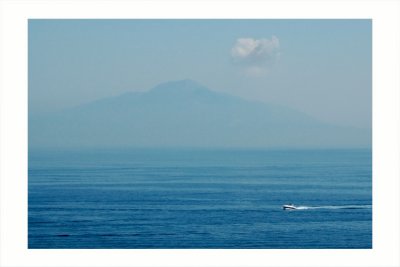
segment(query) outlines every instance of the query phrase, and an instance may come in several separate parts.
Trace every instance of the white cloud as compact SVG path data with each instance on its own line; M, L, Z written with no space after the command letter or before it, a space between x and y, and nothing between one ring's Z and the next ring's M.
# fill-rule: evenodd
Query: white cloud
M234 62L238 64L243 65L246 73L257 73L257 75L261 74L266 72L269 65L274 62L279 58L280 52L280 45L279 40L276 36L272 36L270 39L262 38L264 39L245 38L241 38L237 39L235 44L231 50L231 56Z

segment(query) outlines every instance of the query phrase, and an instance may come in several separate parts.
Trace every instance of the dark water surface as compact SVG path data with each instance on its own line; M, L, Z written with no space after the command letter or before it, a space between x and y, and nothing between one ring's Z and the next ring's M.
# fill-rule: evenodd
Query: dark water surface
M371 150L167 150L122 150L46 151L30 150L29 155L29 210L28 248L279 248L372 248L372 181ZM301 207L298 211L283 211L281 205L291 202Z

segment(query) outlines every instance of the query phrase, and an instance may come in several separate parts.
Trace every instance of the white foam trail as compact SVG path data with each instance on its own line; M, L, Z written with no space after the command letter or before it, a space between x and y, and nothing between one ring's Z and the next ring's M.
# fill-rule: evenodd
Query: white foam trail
M372 207L372 205L343 205L339 206L299 206L295 209L299 210L316 209L371 209Z

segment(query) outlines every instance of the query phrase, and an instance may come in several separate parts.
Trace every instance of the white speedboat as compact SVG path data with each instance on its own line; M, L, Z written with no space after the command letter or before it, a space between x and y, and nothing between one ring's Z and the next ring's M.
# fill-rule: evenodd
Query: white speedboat
M298 208L294 205L292 204L291 204L286 204L282 206L282 209L285 210L294 210Z

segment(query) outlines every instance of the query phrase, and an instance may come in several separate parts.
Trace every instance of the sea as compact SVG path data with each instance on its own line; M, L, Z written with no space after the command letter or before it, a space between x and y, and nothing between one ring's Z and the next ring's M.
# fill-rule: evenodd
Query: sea
M126 149L29 150L28 185L28 249L372 249L372 149L166 149ZM283 210L281 205L293 203L299 209L293 210Z

